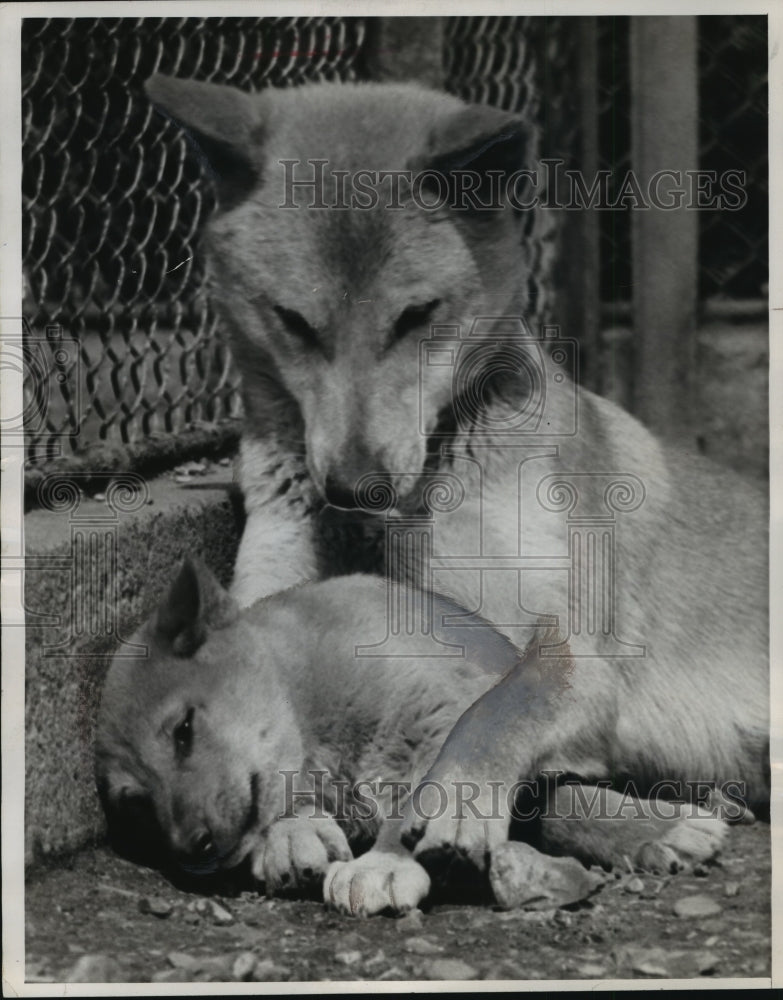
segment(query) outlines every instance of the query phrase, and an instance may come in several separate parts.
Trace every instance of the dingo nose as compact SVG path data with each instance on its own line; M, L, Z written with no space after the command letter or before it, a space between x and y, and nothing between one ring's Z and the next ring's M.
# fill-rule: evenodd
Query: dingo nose
M333 475L329 474L325 479L324 488L325 499L332 505L338 508L348 510L353 509L357 506L354 488L346 485L339 481Z
M215 848L211 833L206 828L196 834L193 839L191 845L191 855L194 859L203 861L208 860L215 854Z
M217 853L211 832L206 827L198 830L176 851L179 857L180 864L185 866L194 865L198 866L209 863L215 859Z
M368 474L356 475L355 480L359 485L358 494L354 485L347 485L331 473L327 474L324 484L323 492L326 500L334 507L345 510L368 509L376 513L381 508L376 505L376 501L385 499L387 495L393 496L394 492L391 485L391 478L385 470Z

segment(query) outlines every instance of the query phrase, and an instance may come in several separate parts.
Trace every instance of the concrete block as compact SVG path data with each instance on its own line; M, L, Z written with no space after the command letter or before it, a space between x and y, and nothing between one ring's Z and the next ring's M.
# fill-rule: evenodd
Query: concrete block
M34 510L25 516L27 570L25 575L26 637L25 750L25 866L68 853L100 838L105 827L94 783L93 748L96 715L102 684L112 654L118 647L129 656L140 653L126 642L164 594L182 557L187 553L200 554L224 584L229 584L241 529L241 507L230 479L230 469L221 469L182 486L170 476L147 482L148 495L139 501L103 499L79 498L66 488L45 509Z

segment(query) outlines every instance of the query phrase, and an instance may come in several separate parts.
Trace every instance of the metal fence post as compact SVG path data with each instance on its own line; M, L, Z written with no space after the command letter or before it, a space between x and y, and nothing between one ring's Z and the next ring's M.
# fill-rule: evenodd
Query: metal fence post
M683 441L690 441L689 389L694 360L698 262L698 213L684 205L670 209L633 207L631 214L634 347L634 410L656 432ZM698 169L698 102L697 19L692 16L645 16L632 18L630 35L632 168L644 190L657 170L682 171Z

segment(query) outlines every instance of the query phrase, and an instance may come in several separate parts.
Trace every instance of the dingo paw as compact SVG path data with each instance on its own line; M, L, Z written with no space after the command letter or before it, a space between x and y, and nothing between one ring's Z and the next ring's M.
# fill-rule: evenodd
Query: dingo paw
M430 889L430 880L422 866L411 857L401 854L371 850L367 854L347 862L336 862L328 869L324 883L324 902L344 914L360 917L370 916L388 910L398 913L406 912L416 907L427 895Z
M667 872L673 874L691 866L711 860L721 851L728 827L719 817L705 810L699 810L698 814L682 816L669 822L670 827L659 840L644 842L637 851L634 860L636 867L649 871Z
M452 789L462 788L461 792L448 791L448 784L440 782L442 802L437 814L428 819L413 795L409 801L401 834L402 843L411 850L418 860L446 854L454 854L466 858L481 871L488 871L492 851L507 841L510 819L497 795L493 801L489 794L466 797L464 793L464 783L452 782ZM444 790L447 803L443 809Z
M265 883L267 896L272 896L276 891L301 889L311 887L322 880L330 864L335 861L345 861L351 858L352 854L344 833L333 818L310 818L296 817L277 821L269 830L266 838L258 853L252 858L252 870L255 878Z

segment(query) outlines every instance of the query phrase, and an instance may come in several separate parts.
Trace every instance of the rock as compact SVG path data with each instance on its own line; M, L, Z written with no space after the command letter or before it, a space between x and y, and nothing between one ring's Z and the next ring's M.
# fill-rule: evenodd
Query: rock
M687 918L699 918L715 916L721 913L722 909L712 898L705 895L695 895L680 899L674 904L673 911L678 917Z
M702 878L708 877L709 873L709 866L702 864L698 864L694 866L693 871L694 876Z
M377 981L386 981L403 980L408 978L402 970L398 967L394 966L385 971L377 977Z
M519 842L508 842L493 850L489 878L497 903L503 908L522 907L534 909L552 908L570 904L586 898L605 883L605 875L594 870L587 871L576 859L566 857L558 858L541 854L529 845Z
M259 982L278 982L287 981L289 973L286 968L278 965L270 959L259 959L255 964L250 981Z
M170 916L173 910L173 905L162 897L154 896L142 897L139 902L139 909L141 913L154 915L159 918L164 919Z
M209 900L210 913L210 917L213 923L220 926L228 926L234 923L234 918L230 911L215 900Z
M447 958L433 960L424 972L424 978L431 980L470 980L477 979L479 975L478 971L470 965L460 959Z
M618 960L618 964L627 963L633 971L645 975L658 978L667 978L671 976L667 966L667 961L671 954L661 948L627 948Z
M215 982L228 981L231 976L232 967L235 956L230 953L221 956L207 957L204 958L202 968L197 975L199 979L203 978L209 981Z
M185 977L183 970L173 969L165 969L152 974L151 979L152 983L180 982L184 981Z
M364 967L366 971L372 968L376 965L380 964L386 961L386 956L383 950L379 950L370 958L364 961Z
M658 978L669 978L669 973L664 965L659 964L652 960L647 960L641 959L632 965L633 971L648 976Z
M441 945L436 944L422 937L411 937L406 940L404 946L405 950L410 953L420 955L432 955L442 953L444 949Z
M347 966L353 965L359 962L362 957L362 953L357 950L351 950L347 951L340 951L335 954L335 960Z
M639 877L633 877L626 882L623 887L625 892L631 894L638 894L643 892L645 888L645 884Z
M361 951L362 948L366 947L368 943L366 939L353 930L340 935L340 951L353 951L357 950Z
M420 909L413 909L395 921L395 926L398 931L407 932L421 928L423 925L423 915Z
M182 918L185 923L192 925L198 924L201 920L201 916L197 912L193 911L187 911L182 914Z
M714 953L707 951L696 954L696 970L699 975L710 975L715 972L719 964L719 958Z
M727 882L724 887L724 895L727 897L734 897L738 895L740 891L740 887L739 883L735 882Z
M257 961L257 956L251 951L243 951L237 955L233 962L231 972L233 980L242 981L249 981L254 971Z
M590 979L603 978L606 972L606 966L590 963L586 963L577 967L577 970L582 977Z
M64 983L103 983L122 982L124 978L123 971L118 962L114 959L104 954L85 954L78 959L64 977Z
M180 952L170 952L166 957L170 965L174 968L193 973L199 970L203 967L204 962L203 958Z

